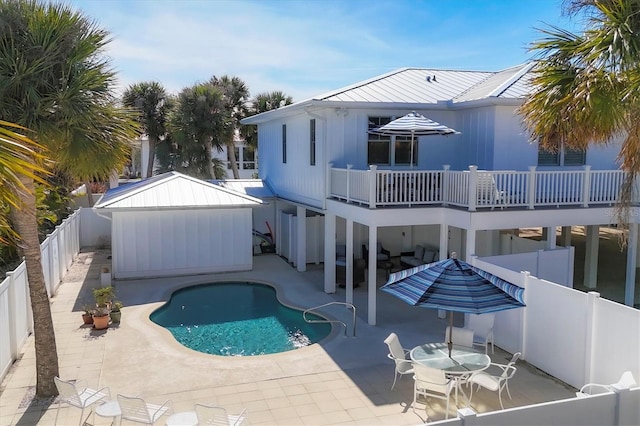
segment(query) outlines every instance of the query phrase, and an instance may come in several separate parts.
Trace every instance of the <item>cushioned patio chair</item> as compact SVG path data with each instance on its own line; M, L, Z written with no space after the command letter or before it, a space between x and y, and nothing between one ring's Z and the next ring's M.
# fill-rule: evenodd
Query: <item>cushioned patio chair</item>
M60 408L62 402L81 409L79 426L83 424L84 412L86 408L98 403L102 403L106 399L110 399L110 389L106 387L96 390L81 385L81 384L63 380L58 377L54 377L54 382L59 393L58 402L58 407L54 423L56 425Z
M195 410L198 422L198 426L210 425L221 426L238 426L243 424L246 416L246 409L243 409L239 415L229 415L225 409L221 407L201 404L195 404Z
M398 336L394 333L391 333L383 342L388 345L389 351L388 358L395 362L395 367L394 380L391 389L392 391L394 387L398 377L407 374L413 374L413 366L411 360L407 359L409 351L401 346Z
M138 397L130 397L118 394L117 396L117 400L121 410L121 420L127 420L145 424L152 425L164 414L171 410L171 401L167 400L163 404L159 405L148 403L143 399Z
M456 387L456 383L455 379L446 377L444 370L429 367L415 362L414 367L414 397L412 405L414 413L418 396L431 397L446 400L446 408L445 419L448 419L451 393Z
M506 388L508 396L511 399L508 382L514 375L517 369L514 365L517 360L521 355L521 352L516 352L509 363L505 365L496 363L491 363L489 368L496 367L502 370L502 372L499 376L490 374L485 371L481 371L473 374L468 378L467 383L471 385L471 393L469 399L470 402L473 395L473 386L475 383L478 387L483 387L490 390L498 392L500 405L503 410L504 408L501 396L502 391Z
M381 262L390 262L390 251L385 249L379 241L376 245L376 258L377 266ZM362 247L363 255L365 262L367 269L368 267L369 255L368 244L363 244Z

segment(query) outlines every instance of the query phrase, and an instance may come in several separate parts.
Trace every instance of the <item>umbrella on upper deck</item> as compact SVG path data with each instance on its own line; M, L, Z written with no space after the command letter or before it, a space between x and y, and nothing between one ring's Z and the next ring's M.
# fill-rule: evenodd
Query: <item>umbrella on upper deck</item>
M460 132L434 121L414 111L402 117L396 119L384 125L374 129L369 130L369 133L381 135L411 136L410 157L410 167L413 167L413 148L415 136L441 135L460 134Z
M523 299L524 289L456 258L453 252L451 258L391 274L387 283L380 289L393 295L411 305L423 307L441 309L450 311L450 330L453 326L453 312L480 314L501 311L525 306ZM453 343L450 331L447 342L450 356Z

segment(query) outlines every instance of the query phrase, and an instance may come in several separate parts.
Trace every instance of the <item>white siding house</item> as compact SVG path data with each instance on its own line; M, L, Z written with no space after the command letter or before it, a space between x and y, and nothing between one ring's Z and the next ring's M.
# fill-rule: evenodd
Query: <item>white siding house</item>
M439 246L442 259L454 250L468 260L475 254L497 254L500 231L525 227L543 227L549 235L555 235L556 227L563 227L563 234L570 233L571 225L587 225L592 243L587 245L587 257L597 259L598 226L613 223L612 210L623 175L615 161L621 145L615 141L606 147L590 148L586 153L562 152L557 154L539 153L536 142L530 141L517 109L530 89L530 63L495 72L461 71L407 68L399 70L310 99L244 119L242 123L258 125L259 175L276 194L276 219L283 213L299 217L289 238L299 248L307 246L307 216L323 215L324 239L322 243L325 266L325 292L335 292L335 242L347 244L348 271L352 268L352 256L361 257L361 245L381 242L396 256L418 244ZM459 135L418 137L413 165L408 164L408 143L398 137L377 138L368 134L368 129L411 112L416 111L433 120L459 131ZM375 325L376 268L369 268L368 321ZM626 302L633 305L636 254L629 249ZM308 262L307 250L297 249L292 261L302 271ZM595 262L589 261L584 284L595 288ZM637 224L632 222L629 242L637 247ZM346 300L352 302L352 283L348 282ZM554 249L557 241L553 238L547 241L546 249ZM375 262L375 253L369 250L368 264ZM284 239L286 228L277 234ZM632 220L637 222L639 215L632 214Z
M259 199L216 185L174 172L170 172L135 183L114 188L105 193L94 207L99 212L111 217L113 276L118 279L183 275L244 270L252 269L252 207L263 204Z

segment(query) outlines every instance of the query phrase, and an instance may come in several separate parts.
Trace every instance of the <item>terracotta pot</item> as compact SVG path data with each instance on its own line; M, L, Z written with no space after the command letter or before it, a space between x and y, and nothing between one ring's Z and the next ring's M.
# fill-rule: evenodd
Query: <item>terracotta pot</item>
M85 325L90 325L94 323L93 318L91 314L82 314L82 318Z
M107 329L109 324L110 319L109 315L105 315L107 316L93 316L94 328L95 329L99 330L103 329Z

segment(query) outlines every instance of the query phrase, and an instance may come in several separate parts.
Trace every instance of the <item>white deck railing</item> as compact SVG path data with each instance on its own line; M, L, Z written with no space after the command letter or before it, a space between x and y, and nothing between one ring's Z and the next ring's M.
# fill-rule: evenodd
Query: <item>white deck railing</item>
M330 166L329 197L374 208L388 206L450 205L464 207L471 211L481 208L520 208L533 209L541 207L612 205L616 203L625 173L619 170L591 170L591 166L585 166L583 170L559 171L539 171L532 165L528 171L482 171L473 166L463 171L452 171L447 165L441 170L415 170L407 171L379 170L375 165L366 170L355 170L351 168L334 168ZM639 201L636 195L634 202Z

